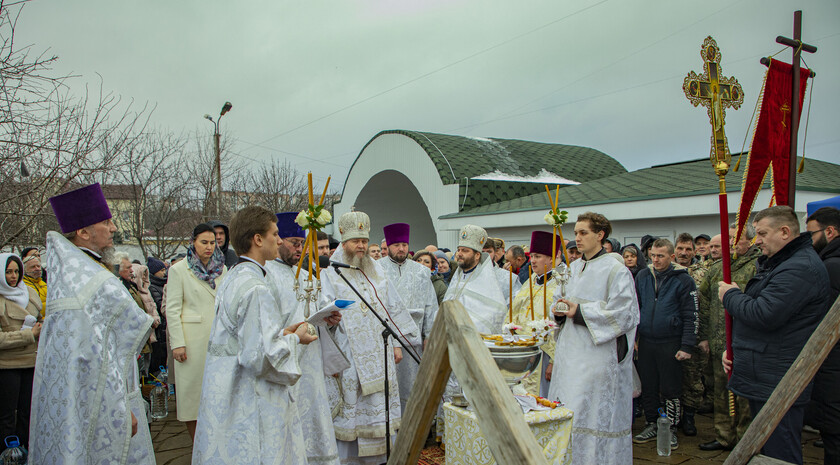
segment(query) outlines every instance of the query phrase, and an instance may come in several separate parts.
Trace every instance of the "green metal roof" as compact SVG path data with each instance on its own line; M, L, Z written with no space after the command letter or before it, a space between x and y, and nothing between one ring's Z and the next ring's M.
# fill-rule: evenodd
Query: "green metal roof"
M571 145L553 144L507 139L489 139L403 130L385 130L374 136L360 153L379 136L387 134L398 134L411 138L423 148L437 168L441 181L445 184L460 184L461 210L475 209L485 205L514 199L544 191L544 183L503 180L478 180L470 179L490 173L526 178L536 176L543 171L577 182L583 182L628 172L617 160L595 149Z
M623 202L712 194L718 193L718 181L708 158L657 166L597 179L574 186L560 187L560 208ZM803 173L796 175L797 190L840 193L840 165L819 160L807 159ZM546 193L542 192L463 210L458 213L446 215L441 218L448 218L536 210L546 210L550 208ZM726 177L727 192L741 192L743 169L738 172L730 171ZM770 189L769 176L761 189Z

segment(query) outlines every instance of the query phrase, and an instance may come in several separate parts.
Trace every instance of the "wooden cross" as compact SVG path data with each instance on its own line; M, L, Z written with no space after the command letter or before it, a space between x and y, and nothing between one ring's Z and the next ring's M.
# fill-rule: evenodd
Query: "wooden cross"
M718 176L724 176L728 170L731 159L725 134L725 108L730 107L737 110L743 102L744 98L741 86L734 77L721 77L721 53L714 39L708 35L701 47L701 56L704 61L704 73L699 75L692 70L684 80L683 87L686 96L695 107L702 105L706 107L712 125L711 152L710 156Z

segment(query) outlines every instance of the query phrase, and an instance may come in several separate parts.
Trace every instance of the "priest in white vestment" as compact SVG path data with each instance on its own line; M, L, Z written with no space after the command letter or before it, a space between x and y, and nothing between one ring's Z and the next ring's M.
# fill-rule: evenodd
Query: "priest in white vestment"
M349 264L361 270L342 268L341 272L373 308L366 307L333 267L322 271L323 292L328 301L339 299L355 301L343 310L340 324L332 329L339 347L346 354L350 365L336 377L327 376L327 389L331 404L335 408L334 427L342 464L379 464L385 462L386 448L386 437L392 437L400 425L401 413L395 364L400 362L404 354L396 341L391 340L387 360L389 395L385 398L385 351L381 334L383 328L372 312L389 321L397 332L410 340L419 337L420 332L393 286L389 283L381 266L366 254L371 224L368 215L362 212L347 212L337 222L342 242L331 257L332 261ZM390 431L386 432L385 404L387 400L390 411ZM415 363L412 359L401 363Z
M155 459L143 401L139 388L137 357L149 336L153 319L137 306L131 295L103 261L103 256L114 252L112 239L116 228L99 184L93 184L50 199L63 235L49 231L46 241L45 266L50 278L47 296L47 314L40 336L34 376L30 422L29 464L155 464Z
M230 225L233 246L239 256L239 261L227 274L216 294L216 315L210 335L192 460L192 464L307 464L306 453L301 424L294 401L293 386L301 377L299 358L302 346L317 340L307 323L293 320L293 315L283 313L273 284L268 281L265 263L278 257L279 239L275 214L262 207L247 207L236 213Z
M396 223L385 226L383 231L387 245L386 256L377 261L383 268L386 276L396 290L418 328L422 333L409 341L417 354L422 356L424 343L430 332L438 309L437 298L431 279L429 268L408 258L410 234L410 226L405 223ZM419 364L408 358L397 366L398 379L401 408L403 414L419 370Z
M631 440L633 379L632 374L632 354L636 327L639 322L639 311L633 278L619 254L606 252L602 245L611 232L611 225L603 215L588 212L579 216L575 228L576 243L583 256L571 264L571 276L564 299L556 290L553 308L561 326L557 338L549 399L562 401L574 414L572 436L572 462L579 465L590 464L632 464L632 444Z
M300 361L301 377L292 390L302 427L308 465L330 464L338 465L339 461L332 418L326 391L321 346L318 342L301 347ZM320 302L297 298L299 293L301 297L317 297L315 281L308 282L307 261L296 279L297 265L301 257L305 236L303 229L295 222L298 212L277 213L278 233L281 239L278 258L266 262L265 266L278 294L282 315L293 315L292 321L304 321L318 310ZM327 325L337 325L341 318L340 313L336 311L327 320ZM318 327L319 338L330 337L326 329ZM305 291L308 284L312 285L312 293L308 295ZM296 294L294 286L296 280L299 286Z
M456 300L463 305L479 333L492 334L501 334L507 312L506 300L500 285L501 281L492 257L487 253L482 252L483 243L487 240L487 233L483 228L473 225L466 225L459 231L459 240L455 258L458 264L458 268L453 275L443 301ZM445 402L451 401L452 397L461 393L461 389L453 373L450 377L442 397ZM439 408L436 426L438 437L444 440L444 428L441 404Z
M530 249L530 261L533 271L528 280L514 296L512 310L513 322L507 315L505 321L521 327L519 334L528 335L532 334L527 326L532 321L541 321L554 318L550 309L556 289L559 287L552 268L552 254L558 254L561 250L560 237L550 232L540 231L534 231L531 236ZM554 332L541 347L542 357L539 369L530 375L522 381L522 386L528 393L543 397L548 396L555 345ZM552 236L556 242L552 246Z

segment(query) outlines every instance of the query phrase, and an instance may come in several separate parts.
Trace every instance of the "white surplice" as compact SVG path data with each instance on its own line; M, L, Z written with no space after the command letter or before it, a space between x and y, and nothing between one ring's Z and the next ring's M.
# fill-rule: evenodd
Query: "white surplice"
M112 272L56 232L48 232L46 241L45 268L50 277L47 298L47 315L40 336L33 384L30 435L29 464L154 464L155 460L143 400L139 391L136 359L151 331L152 318L139 308L125 287ZM138 420L138 433L131 437L131 412Z
M293 389L293 394L302 426L307 458L309 465L320 464L339 464L334 428L325 386L324 368L320 341L301 347L300 367L302 376ZM292 267L278 259L266 263L265 267L268 272L268 276L273 283L280 298L279 302L282 309L282 313L292 315L290 323L304 321L317 311L319 306L318 301L308 303L304 300L299 300L294 290L296 267ZM302 270L297 278L299 285L299 292L305 296L308 273ZM329 331L319 327L319 338L330 337ZM315 280L312 284L315 293Z
M506 300L500 286L501 278L493 264L492 260L487 253L482 253L478 265L471 271L465 274L459 266L451 280L443 301L458 300L465 308L480 333L495 334L500 334L503 326L507 309L505 304Z
M283 335L283 329L290 324L291 315L282 313L274 287L265 276L265 270L255 262L240 256L240 262L228 272L216 294L216 315L210 337L203 381L196 435L192 458L192 464L307 464L306 453L301 427L292 393L293 385L300 379L299 352L301 347L297 334Z
M557 340L549 399L562 401L574 414L572 440L572 463L577 464L632 464L631 428L632 424L632 354L636 327L640 320L633 278L618 253L607 253L590 260L578 259L571 264L571 278L566 287L568 300L579 304L578 310L587 325L574 324L568 317L560 328ZM618 363L617 341L623 334L627 338L619 343L626 344L626 356ZM560 298L560 292L555 292L555 301Z
M415 323L422 333L421 337L417 337L410 340L413 350L422 358L423 348L423 342L430 333L438 309L437 298L431 280L431 271L428 267L409 259L399 264L387 256L377 261L383 268L388 279L395 288ZM404 359L397 367L399 389L402 412L404 413L411 391L419 371L419 364L404 353Z
M382 267L374 261L377 276L370 276L373 288L357 270L342 269L342 273L374 308L370 309L361 304L358 297L333 268L322 270L323 293L327 301L342 299L356 301L343 310L341 323L334 329L336 342L349 361L350 367L341 372L338 378L327 376L327 392L335 413L333 422L342 464L383 463L386 451L384 362L385 352L381 335L383 328L371 311L375 311L409 339L418 337L420 332L394 288L385 277ZM399 428L401 416L398 386L393 351L389 349L387 361L391 436ZM339 247L330 259L334 261L345 262L343 248ZM400 363L414 363L404 351L404 360ZM390 348L399 347L398 342L391 340Z

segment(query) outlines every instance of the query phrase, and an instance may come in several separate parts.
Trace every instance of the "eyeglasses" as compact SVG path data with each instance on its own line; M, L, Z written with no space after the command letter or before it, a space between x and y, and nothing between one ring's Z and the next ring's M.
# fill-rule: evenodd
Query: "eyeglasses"
M820 232L825 231L826 228L822 228L824 229L821 229L813 231L808 231L810 234L812 238L814 234Z

